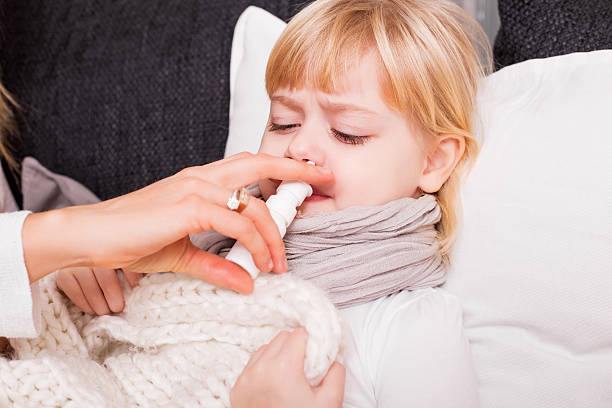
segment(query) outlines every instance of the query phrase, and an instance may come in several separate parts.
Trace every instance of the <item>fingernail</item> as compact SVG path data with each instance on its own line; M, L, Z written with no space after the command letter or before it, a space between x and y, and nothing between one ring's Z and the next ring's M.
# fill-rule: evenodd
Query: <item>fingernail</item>
M267 272L271 271L272 270L274 266L274 263L271 259L268 264L268 268Z
M318 166L316 167L319 172L326 175L331 174L331 170L324 167L320 167Z

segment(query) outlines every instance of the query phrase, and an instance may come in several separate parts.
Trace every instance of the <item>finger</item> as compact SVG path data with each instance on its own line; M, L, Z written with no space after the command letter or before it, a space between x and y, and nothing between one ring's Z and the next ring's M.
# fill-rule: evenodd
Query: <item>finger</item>
M91 307L86 299L80 286L72 271L73 270L62 270L58 272L57 279L57 285L64 293L78 308L87 314L95 314L94 310Z
M323 167L315 166L299 161L282 157L271 156L264 154L260 154L242 158L227 163L224 169L224 174L219 176L226 186L238 186L247 185L263 179L273 178L279 180L299 180L311 184L322 184L329 183L333 180L333 176L329 170Z
M250 357L248 362L243 370L243 372L247 370L250 367L254 366L262 356L265 352L268 346L268 344L264 344L255 351Z
M246 208L239 214L246 217L252 221L265 243L271 256L274 266L274 270L278 273L286 272L285 247L278 228L272 217L268 208L262 200L251 196L248 200ZM227 204L228 198L232 195L233 190L218 186L207 182L201 181L199 183L194 181L189 188L204 200L208 200L223 209L228 209ZM267 268L264 272L270 271L267 264Z
M209 163L214 166L223 165L223 164L233 160L240 159L252 156L254 154L246 151L243 151L230 156L224 158L215 162Z
M278 157L260 153L255 155L249 154L221 163L213 163L213 166L209 165L196 168L193 174L201 177L206 180L230 188L235 188L253 183L262 179L271 178L282 180L299 180L311 184L324 184L333 181L333 176L330 171L322 167L309 165L304 162L282 157Z
M97 315L103 315L110 314L110 309L107 304L102 291L91 268L87 267L85 268L81 268L76 272L74 274L89 304Z
M207 169L204 171L209 171L222 167L227 163L234 160L248 157L253 156L253 154L245 151L246 152L240 152L235 154L213 162L198 166L193 166L185 168L179 172L174 176L183 177L181 176L190 177L195 176L208 180L208 178L202 178L202 169Z
M315 388L315 397L318 403L317 406L341 407L342 405L344 394L346 370L344 366L337 362L334 362L319 386Z
M285 347L285 345L289 338L291 333L287 331L280 331L268 345L266 352L266 354L272 358L276 357Z
M113 269L98 268L94 266L93 271L94 275L102 291L107 304L111 312L117 313L122 311L125 305L123 294L116 271Z
M307 331L302 327L298 327L292 332L291 332L283 346L283 351L287 354L285 354L287 359L292 360L291 364L295 364L295 366L303 367L306 350L308 335Z
M250 197L247 205L241 214L251 219L265 241L269 249L274 266L274 270L278 273L283 273L287 271L287 266L285 250L285 246L278 227L273 219L267 206L263 201L254 197Z
M246 271L236 264L214 254L201 250L189 242L187 248L184 252L184 260L177 265L175 272L185 273L203 280L216 286L228 288L243 294L250 294L253 290L253 281L250 275Z
M131 288L133 288L138 285L138 284L140 280L144 275L145 274L123 270L123 273L127 281Z
M228 209L220 207L202 199L200 199L192 208L194 219L200 220L198 230L189 231L192 233L198 233L202 231L212 229L226 236L236 239L241 242L244 246L251 254L256 265L260 271L266 272L270 271L271 254L265 240L253 222L249 218Z

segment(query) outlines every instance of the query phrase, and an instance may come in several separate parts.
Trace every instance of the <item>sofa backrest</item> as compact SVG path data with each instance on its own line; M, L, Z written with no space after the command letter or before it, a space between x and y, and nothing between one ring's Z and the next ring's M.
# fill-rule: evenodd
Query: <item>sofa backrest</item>
M498 0L500 27L495 39L494 54L497 68L536 58L542 58L576 52L581 52L605 49L612 49L612 0L540 0L536 1L514 0Z
M123 0L117 1L73 0L42 1L34 0L7 0L2 3L2 51L0 55L4 83L21 104L19 156L35 156L46 168L78 180L103 199L125 193L167 176L187 166L202 164L222 158L227 137L229 97L229 66L233 28L240 14L250 3L260 6L287 20L302 2L293 0L242 0L220 1L182 0Z

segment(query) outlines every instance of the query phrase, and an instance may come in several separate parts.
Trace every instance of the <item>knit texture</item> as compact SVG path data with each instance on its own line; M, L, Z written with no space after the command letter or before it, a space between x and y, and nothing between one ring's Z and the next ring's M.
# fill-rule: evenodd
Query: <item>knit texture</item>
M302 326L309 332L304 370L311 384L318 384L333 361L338 358L341 347L341 326L337 311L321 290L289 274L262 276L256 280L254 292L248 296L217 288L200 280L172 273L147 275L127 298L125 310L119 315L94 317L83 314L56 288L55 276L51 275L40 282L43 324L40 336L33 339L11 339L11 345L15 351L14 360L0 359L0 406L39 407L228 407L230 391L252 352L269 341L280 331Z
M402 291L438 286L444 283L447 277L447 270L440 254L435 224L440 221L441 211L439 204L434 196L426 194L418 198L405 197L378 206L356 206L317 216L296 219L288 228L284 238L289 270L301 278L307 280L325 291L336 307L343 308L368 302Z
M612 49L612 0L499 0L500 28L496 37L494 47L494 55L497 68L536 58L543 58L577 52L583 52L604 49Z
M5 0L0 3L0 61L5 86L15 95L21 106L20 133L24 145L18 147L20 157L33 156L49 169L80 181L102 199L123 194L170 175L187 166L204 164L222 158L227 137L229 104L229 67L234 26L240 14L250 4L262 7L283 19L288 19L303 1L291 0L110 0L106 1L90 0Z

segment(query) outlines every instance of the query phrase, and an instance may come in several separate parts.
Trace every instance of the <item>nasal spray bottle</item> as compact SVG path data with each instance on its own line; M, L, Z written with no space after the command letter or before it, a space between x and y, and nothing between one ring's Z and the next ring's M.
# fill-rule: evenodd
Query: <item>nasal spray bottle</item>
M270 196L266 202L268 209L280 232L281 238L285 235L287 228L296 216L298 207L302 204L305 198L311 196L313 192L312 187L304 182L294 181L283 181L277 189L276 194ZM256 267L251 255L248 251L241 243L237 241L225 258L239 265L249 273L254 280L261 271ZM308 164L314 165L314 162L308 160Z

